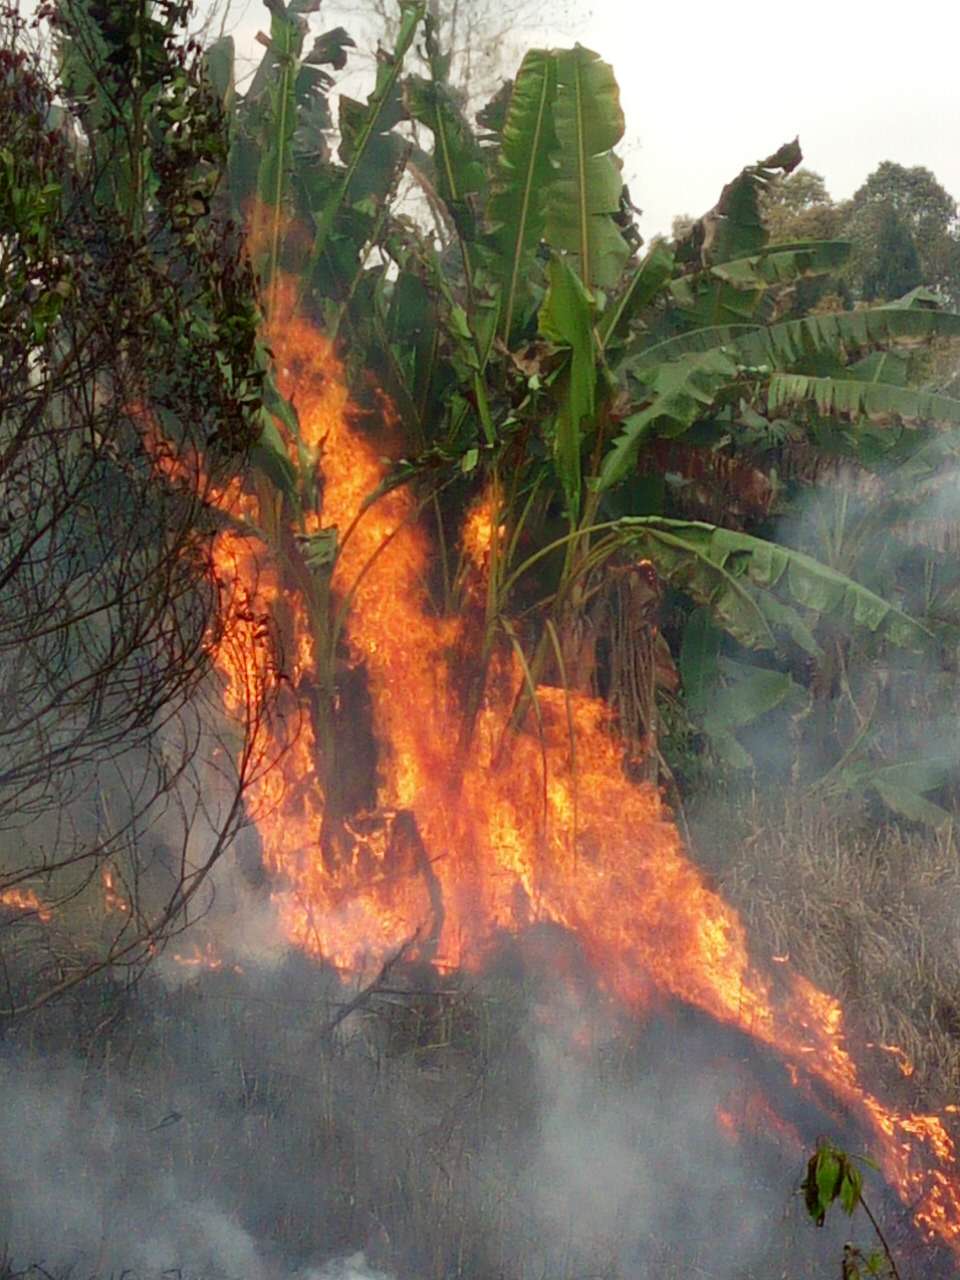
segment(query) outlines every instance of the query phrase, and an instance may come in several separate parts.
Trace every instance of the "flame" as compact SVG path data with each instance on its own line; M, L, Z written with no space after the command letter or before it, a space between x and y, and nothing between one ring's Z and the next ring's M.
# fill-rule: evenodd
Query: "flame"
M17 888L11 888L0 892L0 905L24 913L34 913L42 923L48 923L52 918L52 911L44 905L34 891Z
M796 1127L779 1116L763 1093L754 1089L716 1105L715 1114L718 1130L733 1142L738 1142L745 1136L762 1137L773 1140L779 1146L790 1148L792 1152L798 1155L804 1151L804 1141Z
M110 867L105 865L102 869L101 875L105 908L108 913L113 912L121 914L129 913L130 905L121 892L117 889L113 871Z
M240 974L244 972L242 966L234 963L228 965L212 941L208 940L203 946L195 945L192 951L186 954L178 952L174 953L173 958L178 965L188 968L203 969L209 971L218 971L228 967L232 972Z
M464 673L483 648L478 632L488 564L499 540L498 495L488 492L465 515L462 531L466 607L455 617L438 616L427 591L432 550L411 491L395 487L365 506L384 478L383 440L375 442L356 424L341 368L328 341L302 317L275 325L271 338L282 390L298 408L302 453L318 457L320 506L304 515L303 537L336 530L339 546L329 583L330 609L344 608L346 660L324 650L297 584L257 539L225 532L215 548L218 571L233 603L216 658L225 677L226 704L235 711L273 684L289 713L261 732L275 766L261 770L249 793L283 928L294 943L344 969L369 971L406 944L439 967L477 965L498 933L549 921L574 932L608 992L638 1011L665 997L685 1001L777 1050L795 1079L817 1077L868 1127L883 1171L928 1237L944 1241L960 1256L960 1193L954 1144L941 1117L889 1108L865 1089L847 1045L839 1003L778 962L777 983L752 965L742 922L688 858L656 786L623 777L624 748L609 709L600 699L543 685L536 690L536 712L519 734L507 730L525 677L515 652L493 653L478 697L470 698ZM378 754L378 795L366 811L337 812L323 782L352 763L332 758L311 711L319 697L336 710L340 680L361 671L365 678ZM270 657L264 620L272 617L286 634L282 681ZM253 497L229 495L256 516Z
M915 1065L903 1049L898 1045L868 1042L865 1047L870 1048L876 1048L892 1056L895 1060L900 1073L906 1078L911 1078L915 1073ZM948 1106L944 1109L948 1112L952 1109Z

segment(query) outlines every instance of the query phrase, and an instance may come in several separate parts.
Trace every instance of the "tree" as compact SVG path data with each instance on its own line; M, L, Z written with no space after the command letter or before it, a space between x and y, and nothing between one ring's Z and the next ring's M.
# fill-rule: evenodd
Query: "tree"
M795 242L799 240L825 240L837 238L840 228L840 213L827 191L823 177L811 170L802 167L778 181L774 181L763 194L761 204L764 220L773 244Z
M545 25L544 9L533 0L431 0L427 11L434 25L438 43L450 59L449 76L451 83L475 109L492 97L521 54L522 32ZM364 0L343 10L350 22L371 20L376 33L388 48L394 46L399 30L399 7L395 0ZM555 4L550 7L549 22L555 27L569 11L569 4Z
M763 198L764 219L774 243L788 243L803 239L845 239L851 243L850 261L833 281L822 280L801 290L800 308L814 306L831 299L892 301L920 284L938 291L951 306L960 301L960 227L956 204L930 171L918 166L910 169L886 160L870 175L849 201L833 203L820 175L802 169L773 184Z
M35 1008L98 973L137 970L201 909L202 887L242 819L243 783L252 763L252 721L229 729L218 789L209 765L223 714L212 711L211 654L221 642L232 602L211 553L220 518L211 499L237 470L261 430L263 366L254 280L236 228L210 212L226 157L222 117L198 51L183 38L190 4L67 0L40 8L41 49L56 46L59 78L30 43L18 5L7 5L0 16L0 316L5 341L0 362L0 731L0 963L3 1015Z
M911 238L919 261L919 283L939 291L953 306L960 302L960 220L955 200L936 179L931 171L921 166L907 167L885 160L862 184L843 211L842 233L854 246L850 267L851 284L857 293L868 297L881 295L865 293L867 278L875 286L883 280L885 269L883 258L885 253L910 254L906 239Z
M914 238L906 221L891 204L879 215L875 257L864 270L862 280L862 295L867 300L891 300L901 297L922 284L922 265Z

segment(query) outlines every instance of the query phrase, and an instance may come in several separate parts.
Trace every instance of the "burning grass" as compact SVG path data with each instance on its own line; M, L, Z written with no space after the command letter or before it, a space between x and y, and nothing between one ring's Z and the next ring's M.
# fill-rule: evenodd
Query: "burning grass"
M960 916L960 859L952 832L909 831L855 814L836 812L793 795L754 802L737 814L724 807L725 819L714 806L694 827L698 853L717 878L718 885L744 918L755 953L789 964L842 1003L851 1025L872 1048L876 1071L910 1106L952 1110L960 1097L960 950L955 925Z

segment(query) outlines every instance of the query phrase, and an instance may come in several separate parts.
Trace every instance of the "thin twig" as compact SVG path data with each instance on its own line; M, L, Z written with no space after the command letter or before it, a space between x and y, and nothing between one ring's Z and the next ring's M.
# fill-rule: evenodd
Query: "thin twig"
M343 1005L324 1027L321 1034L324 1038L329 1037L348 1016L368 1003L370 999L380 992L383 983L394 969L406 955L419 938L422 927L418 926L414 934L401 945L394 954L386 959L374 980Z

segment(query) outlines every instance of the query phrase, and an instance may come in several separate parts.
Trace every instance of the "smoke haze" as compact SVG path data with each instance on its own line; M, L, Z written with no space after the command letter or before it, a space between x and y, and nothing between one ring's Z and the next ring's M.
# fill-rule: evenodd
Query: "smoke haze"
M695 1274L725 1279L775 1274L770 1267L792 1261L796 1277L839 1257L844 1225L818 1235L808 1223L796 1192L805 1153L787 1136L760 1137L747 1098L762 1095L810 1140L824 1113L789 1085L782 1068L740 1035L682 1008L656 1011L644 1025L626 1025L585 976L573 942L556 930L506 945L483 978L447 984L423 966L393 973L379 993L330 1032L331 1022L352 992L300 954L221 970L201 970L172 962L118 1004L108 993L33 1021L0 1049L0 1233L15 1265L88 1275L115 1273L332 1280L474 1276L636 1277ZM73 1017L84 1052L68 1056L45 1051L66 1039L57 1019ZM734 1111L739 1139L718 1123L718 1111Z

